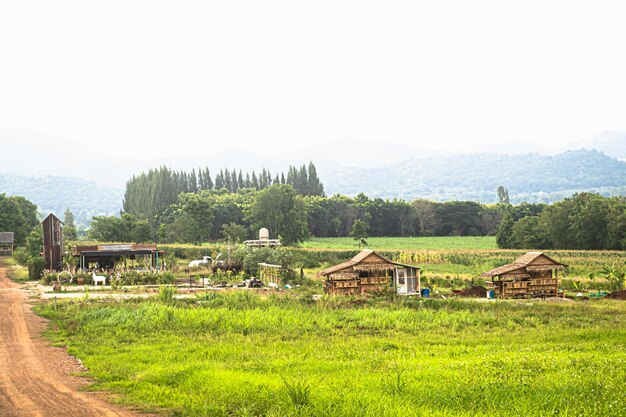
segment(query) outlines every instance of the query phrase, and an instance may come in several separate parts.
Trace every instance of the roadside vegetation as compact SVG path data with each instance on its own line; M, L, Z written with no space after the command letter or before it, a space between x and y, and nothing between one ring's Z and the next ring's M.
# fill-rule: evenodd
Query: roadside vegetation
M29 277L27 268L18 264L14 258L8 257L0 258L0 267L6 268L7 276L12 280L16 282L21 283L28 281Z
M42 305L38 311L53 320L58 329L49 333L52 339L69 347L69 352L81 359L97 382L91 389L114 391L124 403L162 412L167 415L204 416L509 416L513 415L620 416L626 414L623 392L626 387L626 303L607 300L558 304L523 302L495 302L375 298L371 299L289 297L253 295L247 291L227 294L208 293L186 302L162 295L160 301L76 302Z

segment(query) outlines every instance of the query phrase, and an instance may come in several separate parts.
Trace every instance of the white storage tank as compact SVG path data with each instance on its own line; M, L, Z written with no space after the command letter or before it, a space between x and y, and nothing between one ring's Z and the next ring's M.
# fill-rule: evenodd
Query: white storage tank
M259 231L259 240L264 241L268 241L269 239L269 232L267 228L261 228Z

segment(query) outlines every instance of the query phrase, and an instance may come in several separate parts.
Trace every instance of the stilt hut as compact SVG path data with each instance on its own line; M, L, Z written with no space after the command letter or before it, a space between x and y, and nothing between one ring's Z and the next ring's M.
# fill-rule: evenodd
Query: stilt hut
M345 262L326 269L317 274L326 278L324 282L325 293L333 295L340 294L344 295L349 294L359 295L382 290L386 288L392 288L400 295L420 295L421 288L420 283L420 268L391 261L369 249L364 249L353 258Z
M13 256L14 236L14 232L0 232L0 256Z
M556 272L563 269L566 265L558 262L541 252L528 252L517 259L512 263L493 269L482 274L483 276L490 278L496 296L502 298L518 298L542 296L558 296L558 284L559 280Z

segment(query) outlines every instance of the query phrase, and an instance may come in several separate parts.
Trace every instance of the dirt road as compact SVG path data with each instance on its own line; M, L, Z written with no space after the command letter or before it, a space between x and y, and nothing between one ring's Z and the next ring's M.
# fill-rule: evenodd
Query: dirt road
M51 347L40 335L46 327L46 322L32 313L27 293L6 277L5 270L0 264L0 416L132 416L139 416L137 414L106 403L95 393L79 392L77 389L86 384L84 378L73 377L69 373L81 371L80 363L66 354L63 349Z

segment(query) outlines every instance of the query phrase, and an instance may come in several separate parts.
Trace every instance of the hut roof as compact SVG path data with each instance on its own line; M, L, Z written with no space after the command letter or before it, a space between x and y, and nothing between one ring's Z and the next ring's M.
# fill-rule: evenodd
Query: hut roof
M40 225L47 221L49 218L51 221L55 220L59 222L64 225L64 222L62 221L52 213L50 213L47 217L40 222Z
M5 244L10 244L14 243L14 232L0 232L0 243Z
M533 271L562 270L566 265L558 262L541 252L528 252L518 258L512 263L493 269L482 274L482 275L491 277L505 274L520 270L522 272Z
M363 249L355 256L350 260L328 268L319 272L317 276L327 276L336 272L347 270L353 271L360 269L361 264L371 256L379 259L375 265L388 265L391 269L396 266L419 269L419 268L415 266L402 264L391 261L382 256L370 249Z

